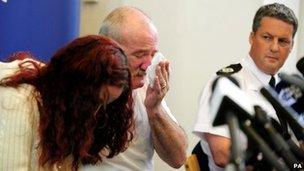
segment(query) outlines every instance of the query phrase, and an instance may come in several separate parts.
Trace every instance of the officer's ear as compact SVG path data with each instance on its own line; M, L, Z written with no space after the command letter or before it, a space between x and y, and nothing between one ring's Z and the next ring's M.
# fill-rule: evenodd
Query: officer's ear
M294 45L294 39L292 39L291 45L289 49L289 54L292 50Z
M251 46L253 41L254 40L252 40L254 36L254 32L252 31L249 36L249 42Z

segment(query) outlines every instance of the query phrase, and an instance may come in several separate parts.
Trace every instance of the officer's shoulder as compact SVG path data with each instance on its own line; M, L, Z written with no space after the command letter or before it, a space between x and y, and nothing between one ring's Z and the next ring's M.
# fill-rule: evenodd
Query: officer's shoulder
M217 71L216 74L219 75L231 75L238 72L242 69L242 67L240 63L236 64L232 64Z

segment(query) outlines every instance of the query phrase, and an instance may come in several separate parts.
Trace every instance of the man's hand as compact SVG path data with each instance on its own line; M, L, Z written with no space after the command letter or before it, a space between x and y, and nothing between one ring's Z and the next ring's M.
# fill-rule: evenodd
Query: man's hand
M177 123L172 120L163 108L161 104L162 101L169 89L169 61L163 61L158 64L156 71L156 76L152 87L148 86L146 94L145 104L147 111L152 133L152 137L153 145L160 158L172 167L177 168L181 167L184 163L186 159L187 138L183 130Z
M167 61L161 61L158 65L156 69L156 75L153 86L151 88L149 85L146 94L145 105L148 111L155 109L160 106L162 100L168 91L169 89L169 62Z

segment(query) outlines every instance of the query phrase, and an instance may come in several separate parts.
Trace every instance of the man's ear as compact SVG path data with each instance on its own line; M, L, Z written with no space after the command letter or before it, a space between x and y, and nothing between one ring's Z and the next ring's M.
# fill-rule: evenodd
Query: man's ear
M251 46L252 44L253 41L252 41L254 34L254 32L251 32L249 36L249 42Z

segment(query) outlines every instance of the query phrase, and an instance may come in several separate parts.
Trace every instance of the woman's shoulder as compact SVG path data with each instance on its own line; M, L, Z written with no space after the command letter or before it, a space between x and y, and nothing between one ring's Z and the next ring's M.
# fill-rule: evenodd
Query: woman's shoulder
M20 69L19 65L22 64L23 64L24 67L32 68L33 67L33 63L35 63L39 65L41 67L45 65L44 63L40 62L30 58L26 58L22 60L16 60L9 62L1 62L0 60L0 80L7 77L11 76L16 73Z
M19 60L14 60L16 61L8 62L0 62L0 79L2 79L9 76L14 74L18 69L19 68L18 66L19 62L22 62Z

